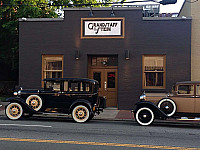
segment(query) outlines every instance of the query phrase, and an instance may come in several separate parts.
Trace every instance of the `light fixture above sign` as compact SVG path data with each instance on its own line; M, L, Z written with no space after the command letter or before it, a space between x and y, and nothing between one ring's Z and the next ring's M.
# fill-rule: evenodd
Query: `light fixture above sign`
M125 19L123 18L81 18L81 36L82 40L84 38L124 38L124 31L125 33L124 25Z

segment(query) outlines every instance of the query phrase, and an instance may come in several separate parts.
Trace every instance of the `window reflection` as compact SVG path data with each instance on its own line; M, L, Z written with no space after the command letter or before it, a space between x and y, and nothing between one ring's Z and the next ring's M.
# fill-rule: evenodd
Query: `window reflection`
M178 94L191 94L189 95L194 94L194 86L192 85L179 85L178 88Z

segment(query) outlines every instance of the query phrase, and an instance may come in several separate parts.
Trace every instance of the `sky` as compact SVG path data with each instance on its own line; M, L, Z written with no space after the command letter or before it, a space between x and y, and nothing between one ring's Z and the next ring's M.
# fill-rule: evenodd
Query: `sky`
M178 13L180 10L184 2L184 0L177 0L177 3L176 4L164 5L160 5L160 13ZM140 4L144 5L145 4L156 4L158 3L150 2L142 2L140 3L132 3L135 5L136 4L140 5ZM132 1L134 0L126 0L126 2ZM127 3L126 5L128 5ZM131 3L130 4L131 6Z

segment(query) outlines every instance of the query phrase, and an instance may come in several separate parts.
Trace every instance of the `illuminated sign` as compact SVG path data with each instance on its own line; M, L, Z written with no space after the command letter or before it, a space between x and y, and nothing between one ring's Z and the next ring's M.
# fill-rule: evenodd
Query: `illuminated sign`
M124 38L124 18L82 18L81 21L81 38Z

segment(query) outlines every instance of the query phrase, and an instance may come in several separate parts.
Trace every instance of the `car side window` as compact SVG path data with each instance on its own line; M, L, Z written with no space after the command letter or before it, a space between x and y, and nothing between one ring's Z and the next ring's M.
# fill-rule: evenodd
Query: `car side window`
M68 84L68 81L64 81L64 91L68 91L68 86L69 88Z
M76 92L78 92L79 91L78 82L71 82L70 86L69 87L69 91Z
M60 91L60 81L48 81L46 84L46 88L50 90L59 91Z
M194 86L192 85L179 85L178 88L178 94L185 95L193 95L194 93Z
M199 95L200 95L200 85L197 85L196 88L196 94Z

